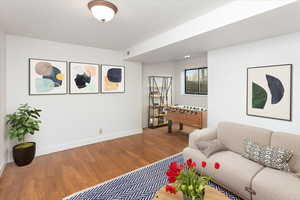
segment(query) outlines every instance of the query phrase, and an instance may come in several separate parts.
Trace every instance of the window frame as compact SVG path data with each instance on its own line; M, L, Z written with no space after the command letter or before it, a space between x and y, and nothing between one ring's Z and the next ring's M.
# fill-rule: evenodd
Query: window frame
M197 70L198 72L198 84L200 87L200 82L199 77L200 79L199 75L199 71L202 69L208 69L208 67L199 67L197 68L193 68L185 69L184 74L184 94L189 95L200 95L207 96L208 94L208 90L207 93L202 93L199 91L200 92L195 93L191 93L187 92L187 81L186 77L187 71L193 70ZM200 88L198 89L200 90Z

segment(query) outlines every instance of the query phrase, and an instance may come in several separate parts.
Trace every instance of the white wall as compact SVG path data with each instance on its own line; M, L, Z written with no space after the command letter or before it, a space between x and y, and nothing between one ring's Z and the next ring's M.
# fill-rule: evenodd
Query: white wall
M29 139L37 142L37 153L38 155L96 142L108 139L137 133L141 133L142 95L142 82L141 78L142 72L141 63L122 62L122 53L120 52L55 42L34 39L9 35L7 39L7 113L14 112L19 104L28 103L43 110L41 120L43 121L41 129L36 135ZM61 60L104 64L125 65L126 89L126 94L106 94L84 95L60 95L28 96L28 58L35 58ZM103 128L103 134L99 134L99 128Z
M5 132L5 113L6 115L5 109L6 101L5 84L5 78L6 80L5 73L5 54L6 40L5 35L1 30L0 33L0 177L2 173L7 159L6 144L7 146L6 142L5 137L6 139Z
M203 55L189 60L173 61L157 63L147 64L143 64L143 112L143 127L148 127L148 121L149 89L148 76L173 76L173 85L172 92L173 96L172 101L173 99L173 104L192 105L199 106L207 106L207 96L199 95L188 95L184 94L184 69L203 67L207 67L207 55Z
M186 69L203 67L207 67L207 55L204 55L190 59L178 61L175 64L175 68L176 72L175 73L175 77L176 85L178 85L178 87L176 87L175 94L176 94L175 99L176 104L186 105L195 106L202 106L207 107L207 95L196 95L184 94L184 70Z
M143 112L143 127L148 127L148 115L149 95L149 84L148 77L151 76L172 76L174 80L175 77L174 63L172 62L162 62L164 63L148 64L143 64ZM175 101L175 93L174 93L176 86L176 82L175 80L172 81L173 85L172 92L173 98L172 96L173 104Z
M244 123L279 131L283 131L300 134L300 104L300 80L299 76L300 72L300 58L299 54L300 50L300 33L297 33L288 35L241 45L231 47L208 52L209 80L209 94L208 103L209 107L208 120L209 126L215 125L219 122L224 120ZM288 64L293 64L293 74L294 78L293 83L293 102L292 109L293 111L292 122L246 116L246 89L247 67L281 64Z

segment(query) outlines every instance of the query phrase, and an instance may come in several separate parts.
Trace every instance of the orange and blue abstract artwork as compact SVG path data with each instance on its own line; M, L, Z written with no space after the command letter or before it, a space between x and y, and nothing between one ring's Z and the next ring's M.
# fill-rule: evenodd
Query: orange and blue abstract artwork
M30 93L31 95L48 94L65 94L66 92L66 62L60 61L41 60L37 59L30 59Z

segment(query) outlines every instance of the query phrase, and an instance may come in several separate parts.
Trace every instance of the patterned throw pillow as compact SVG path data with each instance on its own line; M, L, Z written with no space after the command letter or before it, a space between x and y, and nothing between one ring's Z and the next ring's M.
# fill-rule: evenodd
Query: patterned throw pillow
M288 161L291 159L292 155L293 152L289 150L282 147L263 146L261 145L256 144L253 142L248 138L244 140L245 148L245 153L242 155L248 159L252 160L259 163L264 166L276 169L285 171L290 172L290 169L288 165Z
M244 140L245 151L246 152L242 155L246 158L253 161L258 162L260 161L260 157L261 147L257 144L254 143L248 138Z

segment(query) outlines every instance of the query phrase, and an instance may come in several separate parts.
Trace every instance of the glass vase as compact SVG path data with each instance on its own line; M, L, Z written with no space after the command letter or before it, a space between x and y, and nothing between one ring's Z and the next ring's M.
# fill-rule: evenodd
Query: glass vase
M187 195L183 193L183 200L193 200L192 198L193 197L190 197ZM202 196L196 199L193 199L196 200L204 200L204 195L202 195Z

